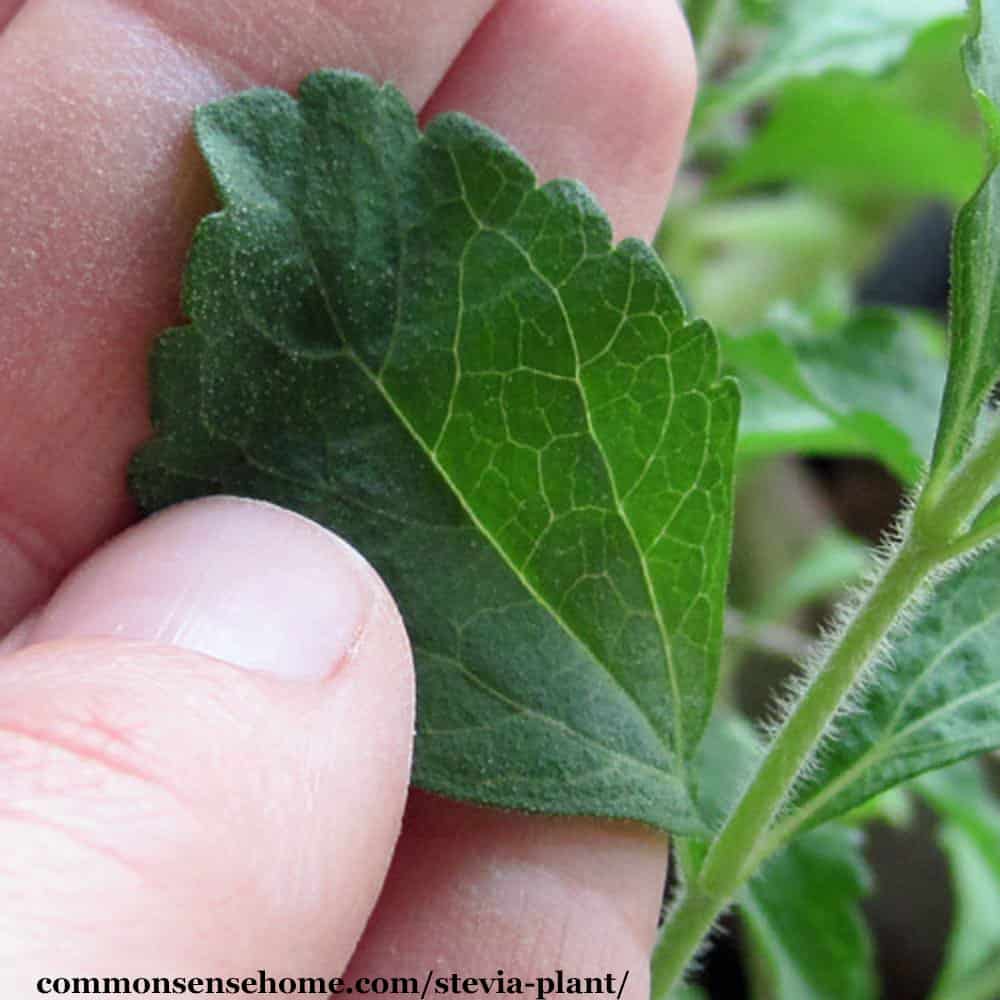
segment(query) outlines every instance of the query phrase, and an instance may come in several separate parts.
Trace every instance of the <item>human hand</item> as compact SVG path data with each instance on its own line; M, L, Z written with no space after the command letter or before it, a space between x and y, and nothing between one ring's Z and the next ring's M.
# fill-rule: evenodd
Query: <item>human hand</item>
M123 486L126 460L148 433L145 365L151 336L176 319L179 280L193 225L210 204L206 174L189 138L192 106L255 83L290 88L317 66L345 66L395 81L424 115L460 108L502 132L544 176L579 176L607 208L619 235L651 236L677 162L694 86L690 47L678 10L670 0L407 0L246 0L207 7L187 0L0 0L0 53L0 595L0 631L12 626L0 663L0 979L4 997L34 996L39 976L241 976L254 974L347 976L516 975L630 975L624 996L646 996L646 968L662 892L665 852L662 838L628 825L504 814L411 793L404 815L412 725L412 677L406 638L385 589L362 559L319 527L265 505L233 500L200 501L151 518L89 555L135 518Z

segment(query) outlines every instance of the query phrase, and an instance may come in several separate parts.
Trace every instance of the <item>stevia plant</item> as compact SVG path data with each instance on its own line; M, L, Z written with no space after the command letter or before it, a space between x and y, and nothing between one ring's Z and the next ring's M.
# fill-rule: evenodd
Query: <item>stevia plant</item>
M414 780L421 788L489 806L635 820L671 833L678 878L654 961L654 992L680 995L682 978L721 913L735 902L748 926L758 994L791 998L875 996L871 946L857 905L870 886L859 848L863 818L892 808L891 789L1000 745L1000 554L1000 429L988 399L1000 373L1000 174L1000 2L974 4L966 26L954 2L855 3L786 5L756 60L703 93L692 134L692 156L718 160L707 212L684 200L658 246L677 250L697 301L698 263L691 234L710 217L711 203L753 184L810 178L856 206L864 187L898 181L898 196L966 194L980 159L967 138L893 89L889 70L937 53L963 29L968 82L988 128L988 171L955 222L948 362L930 319L892 310L837 311L812 295L756 315L729 307L723 336L693 315L652 249L633 239L614 246L606 217L578 183L537 184L529 166L494 133L458 114L441 116L421 131L401 94L357 74L324 70L305 79L296 97L255 89L198 110L194 128L222 206L198 226L182 297L189 323L161 336L152 360L154 438L133 461L132 488L145 510L217 491L265 498L300 511L342 534L371 560L398 599L414 648L419 688ZM764 455L792 451L876 456L910 489L907 501L863 582L847 597L763 736L740 716L720 679L736 474ZM971 764L909 786L941 812L962 906L938 998L995 995L1000 915L983 929L971 920L984 869L998 887L996 807ZM865 120L883 114L914 163L903 179L784 156L813 106ZM838 540L795 576L791 605L857 571L857 553ZM757 16L756 6L706 1L689 5L704 60L715 58L727 20ZM743 147L726 131L748 105L772 99L771 122ZM778 204L779 219L815 221L818 199Z

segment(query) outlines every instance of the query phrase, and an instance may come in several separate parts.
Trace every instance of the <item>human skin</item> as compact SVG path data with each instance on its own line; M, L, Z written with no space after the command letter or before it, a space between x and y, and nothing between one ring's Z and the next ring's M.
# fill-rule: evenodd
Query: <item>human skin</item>
M0 994L35 997L35 977L63 975L298 975L551 974L630 974L625 996L643 997L667 861L664 839L635 825L500 813L408 791L414 684L408 643L391 599L367 563L334 536L294 515L249 500L213 499L182 506L138 524L123 483L127 458L149 434L145 364L152 337L179 318L177 302L185 252L198 216L212 205L208 178L189 137L192 106L253 84L293 87L319 66L349 67L396 83L425 117L450 108L465 111L501 132L533 162L542 177L580 177L606 206L618 236L651 237L672 182L693 98L695 72L684 20L670 0L194 0L0 0L0 489L0 635L0 763Z

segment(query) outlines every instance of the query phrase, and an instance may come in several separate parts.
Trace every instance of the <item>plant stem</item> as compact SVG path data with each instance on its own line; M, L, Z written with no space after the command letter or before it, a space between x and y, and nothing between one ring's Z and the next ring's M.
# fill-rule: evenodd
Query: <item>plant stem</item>
M937 486L939 480L932 475L915 511L915 528L952 537L966 520L971 516L995 482L1000 462L1000 428L996 428L972 454L944 486Z
M697 951L720 911L719 900L711 895L700 892L695 885L685 890L678 905L672 910L653 955L651 965L651 1000L667 1000L672 989L679 984L682 974ZM676 959L681 950L684 955L679 965Z
M991 542L996 541L1000 533L1000 525L992 524L976 530L971 530L959 538L948 547L945 557L950 560L960 558Z
M655 985L664 995L679 979L720 910L724 909L751 873L758 846L818 743L861 673L872 662L898 616L939 560L938 552L924 547L911 538L900 550L841 637L824 666L807 689L773 741L755 777L711 847L701 869L696 887L692 886L676 906L662 935L654 964Z
M963 553L969 541L977 541L978 531L967 526L995 487L1000 462L1000 429L999 425L940 486L933 473L915 508L903 542L840 635L823 664L790 711L770 745L757 773L712 843L694 881L684 891L668 917L652 963L654 997L665 997L678 982L718 915L730 902L766 855L777 846L767 834L803 770L861 676L873 664L905 607L914 599L932 573Z

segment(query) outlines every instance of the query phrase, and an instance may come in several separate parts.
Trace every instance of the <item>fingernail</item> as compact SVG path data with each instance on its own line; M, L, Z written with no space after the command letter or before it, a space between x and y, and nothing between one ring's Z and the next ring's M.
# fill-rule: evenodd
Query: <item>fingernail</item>
M29 641L88 636L111 636L152 641L179 646L256 671L264 671L286 678L320 678L330 675L359 641L375 596L375 577L349 545L309 520L265 503L229 498L214 498L183 504L141 522L94 554L64 582L35 622Z

